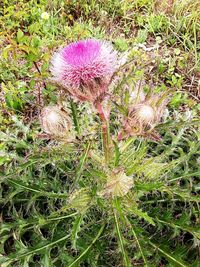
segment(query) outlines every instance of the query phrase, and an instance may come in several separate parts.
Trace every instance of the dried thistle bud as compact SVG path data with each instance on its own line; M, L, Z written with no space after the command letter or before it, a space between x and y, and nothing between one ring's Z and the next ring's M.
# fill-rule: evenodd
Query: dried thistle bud
M106 185L105 185L103 190L99 193L100 196L109 197L113 197L111 198L117 197L121 197L127 194L129 191L133 186L133 178L126 175L124 171L122 170L117 170L108 174L107 179Z
M155 139L159 139L157 134L154 130L153 132L154 127L160 123L161 119L166 107L168 100L165 95L161 96L157 95L159 96L152 96L147 100L133 106L129 112L128 116L124 124L124 129L125 133L129 136L135 136L133 135L140 136L138 135L149 137Z
M43 108L41 114L41 125L44 132L50 135L57 137L65 137L69 135L72 125L71 120L69 116L66 111L62 110L61 109L60 107L56 105L55 106L51 105L53 106L48 106Z
M144 104L139 104L133 107L134 108L130 111L129 115L132 119L137 120L140 124L145 125L152 125L156 120L156 112L154 108L148 104Z

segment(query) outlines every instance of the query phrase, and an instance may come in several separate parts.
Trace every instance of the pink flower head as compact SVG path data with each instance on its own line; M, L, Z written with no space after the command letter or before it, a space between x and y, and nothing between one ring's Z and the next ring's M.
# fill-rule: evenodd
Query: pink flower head
M109 43L100 41L93 39L90 39L72 43L62 49L54 55L52 62L51 71L53 76L53 80L62 86L73 96L79 100L84 101L89 101L93 102L98 100L102 101L105 97L111 77L115 71L117 67L117 53Z

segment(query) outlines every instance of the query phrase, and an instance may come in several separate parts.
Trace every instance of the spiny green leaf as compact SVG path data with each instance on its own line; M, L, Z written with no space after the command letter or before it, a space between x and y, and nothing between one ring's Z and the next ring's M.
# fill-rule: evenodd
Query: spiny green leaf
M76 242L78 238L78 232L79 234L81 227L82 222L83 224L83 220L84 214L81 214L77 216L73 224L71 234L72 245L74 249L78 249L76 247Z
M153 219L145 212L144 212L136 207L137 206L131 206L131 208L129 208L129 211L133 212L135 215L142 219L143 219L152 225L156 226L155 225L155 223Z
M150 246L151 245L156 249L168 259L169 261L174 262L172 263L176 265L174 266L188 267L188 265L186 264L181 260L174 255L174 253L169 252L163 249L162 249L160 245L157 245L151 241L149 241Z
M195 237L199 239L200 239L200 230L199 228L191 227L186 226L188 225L183 226L185 225L180 225L177 223L171 220L170 222L162 220L157 218L156 220L159 222L160 222L171 227L183 230L183 231L188 232Z
M200 176L200 172L195 172L191 173L185 174L181 176L179 176L169 180L168 182L170 183L181 179L193 177L191 176Z
M55 198L65 198L69 195L65 194L64 194L52 192L41 191L40 188L39 188L35 186L31 186L27 185L24 183L16 179L12 179L8 178L7 179L6 181L11 184L15 186L23 188L27 190L41 195L50 197Z
M80 132L80 129L78 117L76 103L73 102L73 100L70 100L70 104L72 113L73 120L75 128L79 136Z
M125 242L123 238L122 234L120 230L120 227L118 219L118 215L115 209L115 207L118 211L119 207L119 202L115 200L113 201L114 207L114 211L113 209L115 224L115 226L118 238L119 244L120 249L122 254L124 265L126 267L131 267L131 264L126 251L124 245Z
M131 264L127 254L124 247L124 243L122 235L120 230L119 223L116 212L114 212L115 224L117 234L119 242L120 249L123 257L124 265L126 267L131 267Z
M144 262L146 264L143 266L148 266L147 261L144 254L145 248L144 251L140 243L139 238L137 235L136 231L135 231L132 223L130 223L130 222L126 216L125 217L128 224L131 228L131 232L132 232L137 244L141 254Z
M114 143L115 150L114 165L114 166L118 166L120 157L120 151L117 143L116 142L112 142Z
M135 182L135 188L138 190L143 190L149 192L147 191L151 191L159 189L163 186L165 185L161 182L145 182L147 183L140 182L139 180Z
M0 261L0 263L3 263L7 261L13 262L14 261L19 260L25 257L30 255L34 255L36 253L41 251L42 250L52 246L58 243L67 239L71 235L67 235L49 242L47 241L43 241L39 244L33 248L27 249L23 249L25 250L21 253L18 253L10 254L9 257L3 258Z
M87 253L98 239L101 235L104 229L105 225L106 224L103 224L95 237L92 242L81 254L82 255L80 255L67 267L76 267L78 263Z
M75 185L81 176L84 168L84 166L86 162L86 160L88 156L89 150L91 145L92 144L88 143L84 152L80 159L80 161L79 165L77 169L76 177L74 181L74 185Z

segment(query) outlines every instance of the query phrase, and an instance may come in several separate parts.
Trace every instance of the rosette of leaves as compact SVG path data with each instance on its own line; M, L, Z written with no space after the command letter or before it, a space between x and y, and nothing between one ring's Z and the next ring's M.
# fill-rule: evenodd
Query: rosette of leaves
M160 130L163 139L159 143L134 137L115 143L108 164L103 160L99 132L91 139L82 139L73 144L58 143L45 145L47 141L37 139L35 130L18 123L14 123L12 136L8 133L1 134L1 140L4 144L4 153L11 158L2 165L1 180L1 203L2 207L1 240L1 266L117 266L199 266L198 254L200 233L199 228L199 205L198 187L199 170L197 159L199 155L199 144L195 133L195 121L189 124L183 122L176 125L172 122L161 125ZM110 174L114 171L114 175L123 174L119 184L126 183L126 176L128 185L124 187L123 194L103 193L112 184Z

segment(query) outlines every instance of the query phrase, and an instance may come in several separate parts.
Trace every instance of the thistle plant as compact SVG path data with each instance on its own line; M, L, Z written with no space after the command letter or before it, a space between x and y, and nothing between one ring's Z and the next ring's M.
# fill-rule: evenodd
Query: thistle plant
M40 116L41 130L49 135L49 139L56 139L57 143L37 138L38 132L14 120L15 136L4 135L1 137L6 145L5 152L9 155L2 180L2 197L5 201L2 216L3 220L1 234L5 244L2 249L0 263L4 266L65 266L69 267L88 266L198 266L198 251L200 234L198 224L198 207L199 197L196 193L197 181L193 180L192 186L187 187L180 181L190 182L193 177L199 177L198 166L194 163L199 153L199 146L191 140L191 133L196 141L195 122L192 128L185 123L175 125L170 120L162 124L162 116L168 102L168 92L159 96L154 92L150 97L133 104L127 103L126 112L122 114L115 102L115 95L111 89L112 78L120 69L117 59L119 55L108 42L94 40L85 40L70 44L55 54L51 63L51 72L59 94L59 104L50 104L42 109ZM86 135L77 130L75 126L86 127L79 119L90 120ZM190 250L188 250L184 239L188 234L190 238ZM91 108L90 118L85 110ZM181 238L182 246L177 245ZM76 101L72 106L71 98ZM22 136L20 142L17 136ZM106 105L109 100L109 109Z
M112 45L108 42L93 39L89 40L84 40L70 44L56 53L53 57L51 65L51 70L54 82L61 86L74 98L82 102L87 101L91 102L97 111L102 122L102 127L103 143L106 161L109 161L110 146L109 135L109 110L104 110L102 103L109 95L109 86L112 77L117 68L118 63L117 60L117 52L113 50Z

